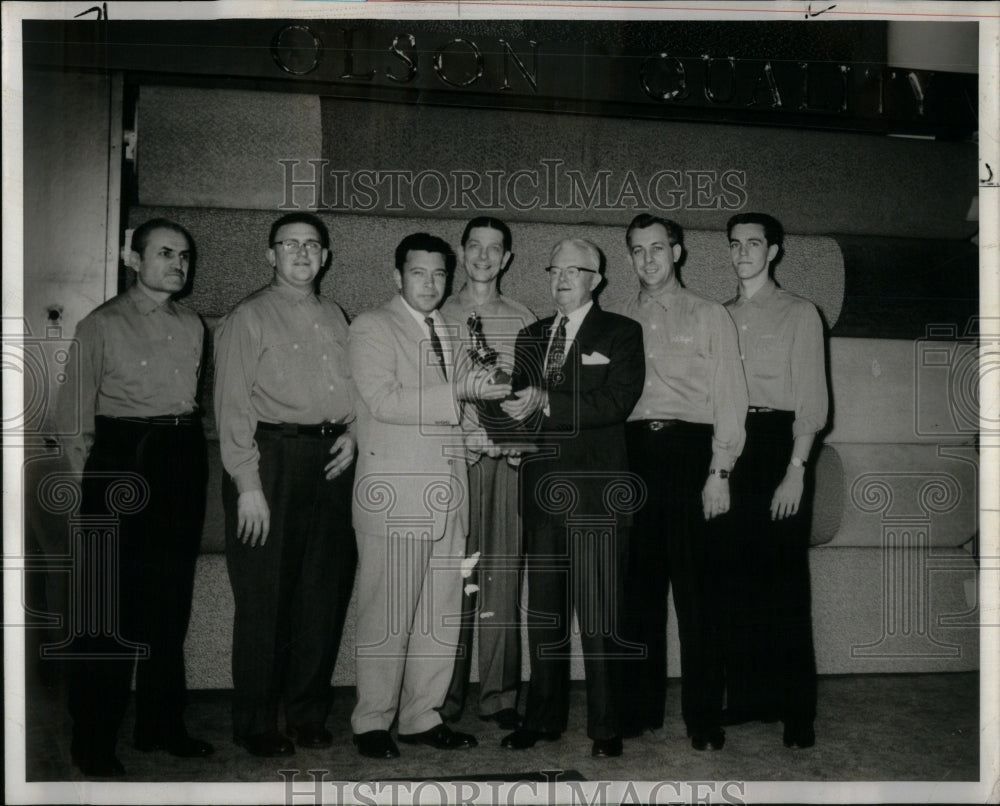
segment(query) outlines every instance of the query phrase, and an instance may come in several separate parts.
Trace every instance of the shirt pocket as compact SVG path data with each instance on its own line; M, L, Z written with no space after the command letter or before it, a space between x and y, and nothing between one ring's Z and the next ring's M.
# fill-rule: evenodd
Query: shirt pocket
M293 384L297 386L306 385L319 369L321 360L316 345L304 342L289 342L270 345L264 352L261 359L261 370L265 376L274 378L279 384Z
M669 352L660 356L655 360L654 367L659 379L681 399L694 406L704 406L708 404L709 376L709 367L706 358L700 355L684 352Z
M781 338L779 334L762 334L753 340L747 360L753 367L753 373L757 378L765 380L781 379L785 377L790 360L791 344L785 339Z

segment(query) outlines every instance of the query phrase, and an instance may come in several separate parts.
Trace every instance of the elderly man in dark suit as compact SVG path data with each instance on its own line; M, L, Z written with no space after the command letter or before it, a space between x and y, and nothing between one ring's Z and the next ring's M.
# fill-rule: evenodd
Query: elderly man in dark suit
M627 553L627 510L639 497L639 490L628 475L624 423L640 395L645 378L641 326L628 318L601 310L592 297L602 281L602 254L591 241L571 238L555 245L547 269L557 313L520 331L515 350L514 386L517 398L503 404L509 415L523 422L527 431L536 435L537 451L526 455L522 469L521 506L524 525L529 601L528 616L531 680L523 726L503 739L503 747L527 749L540 740L557 740L567 724L571 621L574 607L580 624L587 687L588 729L594 757L619 756L622 751L615 669L622 648L614 630L621 603L621 573Z

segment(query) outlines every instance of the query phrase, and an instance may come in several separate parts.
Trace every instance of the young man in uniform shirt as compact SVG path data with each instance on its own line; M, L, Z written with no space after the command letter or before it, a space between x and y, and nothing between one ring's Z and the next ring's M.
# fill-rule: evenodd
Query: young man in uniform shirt
M226 519L226 559L236 605L233 641L233 739L257 757L293 755L294 745L278 729L278 706L283 704L287 729L301 748L330 747L332 736L325 726L331 703L331 679L354 578L356 550L350 519L355 408L354 392L346 352L348 324L339 305L317 294L316 279L329 257L329 234L321 219L309 213L290 213L271 226L266 254L275 274L272 282L237 304L216 331L215 409L224 469L223 497Z
M153 219L135 229L125 263L136 272L136 283L92 312L78 324L73 348L79 358L79 384L68 381L65 388L80 391L59 399L59 418L65 424L80 422L81 433L66 445L70 467L82 476L82 515L117 518L117 544L108 552L89 544L87 553L97 563L81 575L84 588L76 601L94 601L100 594L99 585L111 583L118 594L111 615L117 617L118 634L82 634L74 640L73 651L85 657L70 661L70 709L73 720L72 758L85 775L102 777L121 776L125 772L115 753L118 732L128 700L136 650L147 649L136 670L135 748L143 751L164 750L180 758L211 755L212 745L187 735L182 716L185 692L183 645L189 620L195 568L204 513L207 468L205 440L195 401L204 343L204 326L196 313L170 299L187 285L193 242L184 227L165 219ZM134 503L149 494L145 504L133 511L121 511L113 502ZM109 581L104 577L117 566L117 575Z
M479 717L497 722L502 728L513 729L519 724L516 707L521 678L520 627L520 586L521 526L518 511L518 471L503 457L484 456L469 468L470 522L466 556L480 555L468 583L478 585L478 591L463 596L463 615L454 674L441 714L446 721L458 720L463 711L471 664L473 626L478 622ZM471 315L478 315L487 346L498 351L497 366L509 374L513 368L514 340L518 332L536 319L529 309L499 292L499 280L510 264L512 239L506 223L491 217L477 217L468 222L461 238L461 260L467 279L461 290L443 303L441 314L466 328ZM493 613L488 620L478 620L479 612Z
M722 749L725 735L721 727L722 683L717 653L717 583L714 563L721 531L713 520L725 515L731 506L728 476L743 448L747 395L734 324L722 305L705 299L681 286L675 267L683 253L681 228L675 222L641 213L630 224L625 235L631 261L639 281L639 291L620 310L642 324L646 360L645 387L626 425L630 468L647 484L647 502L636 515L631 535L622 636L646 648L645 658L623 658L623 720L627 736L651 732L653 738L662 739L667 679L666 629L668 588L672 584L681 647L682 713L694 749Z
M739 282L739 296L726 305L736 323L749 394L746 448L733 476L733 535L727 542L726 571L722 587L730 601L725 654L727 686L728 723L781 719L784 723L784 745L810 748L815 742L816 679L812 635L808 559L809 535L809 480L806 470L816 433L826 425L828 404L822 324L814 304L776 286L770 272L782 249L782 225L768 214L744 213L732 217L727 224L731 261Z

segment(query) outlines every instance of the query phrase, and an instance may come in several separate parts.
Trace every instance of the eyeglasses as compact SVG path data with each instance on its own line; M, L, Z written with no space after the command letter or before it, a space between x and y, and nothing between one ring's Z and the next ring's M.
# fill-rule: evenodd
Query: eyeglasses
M281 241L277 241L272 244L273 247L281 247L285 253L293 254L298 253L300 249L304 247L307 253L311 255L319 254L323 247L319 241L313 240L309 240L302 242L295 239L286 239Z
M560 275L565 278L570 280L574 280L578 278L581 272L598 273L596 270L583 267L571 266L566 267L548 266L544 270L551 275Z

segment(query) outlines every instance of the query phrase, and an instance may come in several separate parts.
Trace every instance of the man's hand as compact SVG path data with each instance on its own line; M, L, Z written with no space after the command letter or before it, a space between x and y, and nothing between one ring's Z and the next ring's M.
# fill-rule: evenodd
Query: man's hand
M710 474L707 479L702 491L703 512L705 520L724 514L730 510L730 493L728 479L724 479L715 474Z
M466 374L459 391L459 398L465 400L501 400L509 396L511 392L511 385L507 383L493 383L492 378L496 370L488 368L481 367Z
M516 393L514 399L504 401L500 406L506 414L516 420L522 421L526 419L537 410L544 407L545 399L545 393L537 387L530 386Z
M465 443L468 450L475 454L485 454L491 457L495 458L501 455L502 451L488 436L484 428L477 428L466 434Z
M803 492L803 486L804 468L797 468L790 465L787 469L783 479L776 489L771 504L771 514L772 520L778 520L793 516L797 514Z
M325 478L330 481L343 473L350 466L354 459L356 444L354 438L348 433L343 433L331 447L330 453L334 458L324 466Z
M265 543L269 532L269 521L270 517L268 504L262 490L251 490L240 494L237 502L238 518L238 527L237 536L245 544L249 540L251 548L259 543L262 547Z

